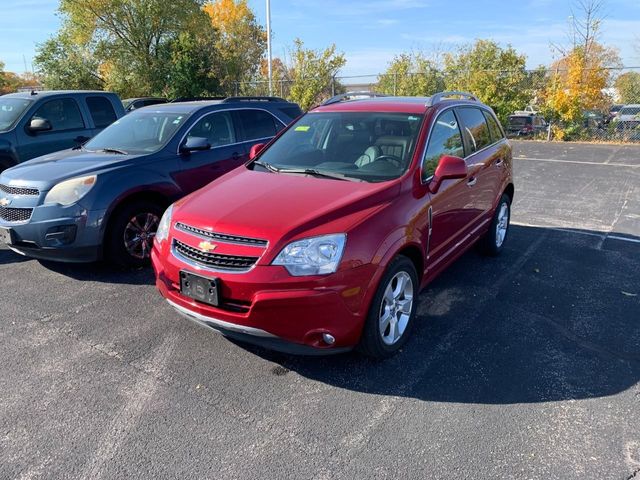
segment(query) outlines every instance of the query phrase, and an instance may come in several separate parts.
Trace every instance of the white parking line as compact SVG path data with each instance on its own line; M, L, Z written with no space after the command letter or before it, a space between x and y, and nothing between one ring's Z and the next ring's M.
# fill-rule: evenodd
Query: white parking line
M544 158L522 157L514 157L514 160L536 161L541 162L561 163L578 164L612 167L639 168L640 168L640 164L635 164L606 163L592 162L572 160L568 160L552 159Z
M640 243L640 239L624 237L620 235L612 234L608 232L595 232L583 231L576 229L565 227L556 227L532 224L524 222L513 222L512 220L511 225L545 229L568 233L597 237L603 240L611 239L633 243Z

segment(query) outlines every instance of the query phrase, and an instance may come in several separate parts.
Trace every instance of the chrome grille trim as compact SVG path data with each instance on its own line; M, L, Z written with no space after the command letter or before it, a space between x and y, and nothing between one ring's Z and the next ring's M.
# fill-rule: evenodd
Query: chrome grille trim
M0 184L0 191L7 194L21 196L21 195L26 196L39 196L40 192L37 188L26 187L12 186L4 185Z
M268 241L249 237L239 236L214 232L190 226L180 222L175 224L175 228L207 239L212 239L222 243L240 244L266 248L268 245Z
M9 208L0 206L0 219L6 222L15 223L21 223L28 222L31 218L33 212L33 208Z
M227 255L223 254L209 253L183 243L174 238L172 245L172 253L179 258L186 262L195 266L213 270L240 273L249 271L258 261L259 257Z

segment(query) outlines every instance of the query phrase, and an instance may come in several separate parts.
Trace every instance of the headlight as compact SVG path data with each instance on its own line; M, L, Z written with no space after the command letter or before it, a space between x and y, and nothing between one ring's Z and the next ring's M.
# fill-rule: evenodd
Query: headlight
M285 266L289 273L294 276L318 275L334 273L337 269L341 259L346 242L346 234L333 234L328 235L304 239L292 242L283 249L274 260L272 264Z
M44 205L52 205L57 204L65 206L71 205L77 202L87 194L95 185L97 178L96 174L91 176L79 177L64 181L55 185L47 194L44 201Z
M170 229L173 208L173 204L166 209L166 210L160 220L157 231L156 230L155 241L159 244L166 240L168 237Z

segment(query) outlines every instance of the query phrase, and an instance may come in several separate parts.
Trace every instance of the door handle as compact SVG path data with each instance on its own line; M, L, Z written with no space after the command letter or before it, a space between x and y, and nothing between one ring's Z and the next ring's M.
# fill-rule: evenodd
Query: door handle
M498 159L495 163L496 166L498 167L502 166L503 162L504 164L504 159L500 158L501 159Z
M470 187L475 186L477 182L477 177L472 177L467 181L467 185Z
M238 160L240 158L240 154L237 152L233 152L232 155L232 159L234 160Z

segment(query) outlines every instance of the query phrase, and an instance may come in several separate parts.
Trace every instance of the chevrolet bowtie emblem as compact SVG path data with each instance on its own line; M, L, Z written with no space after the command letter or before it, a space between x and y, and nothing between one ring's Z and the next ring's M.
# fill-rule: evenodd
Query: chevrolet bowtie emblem
M207 241L204 241L199 244L199 249L205 252L210 252L214 250L217 246Z
M11 200L7 198L4 198L0 199L0 206L5 207L6 207L11 204Z

